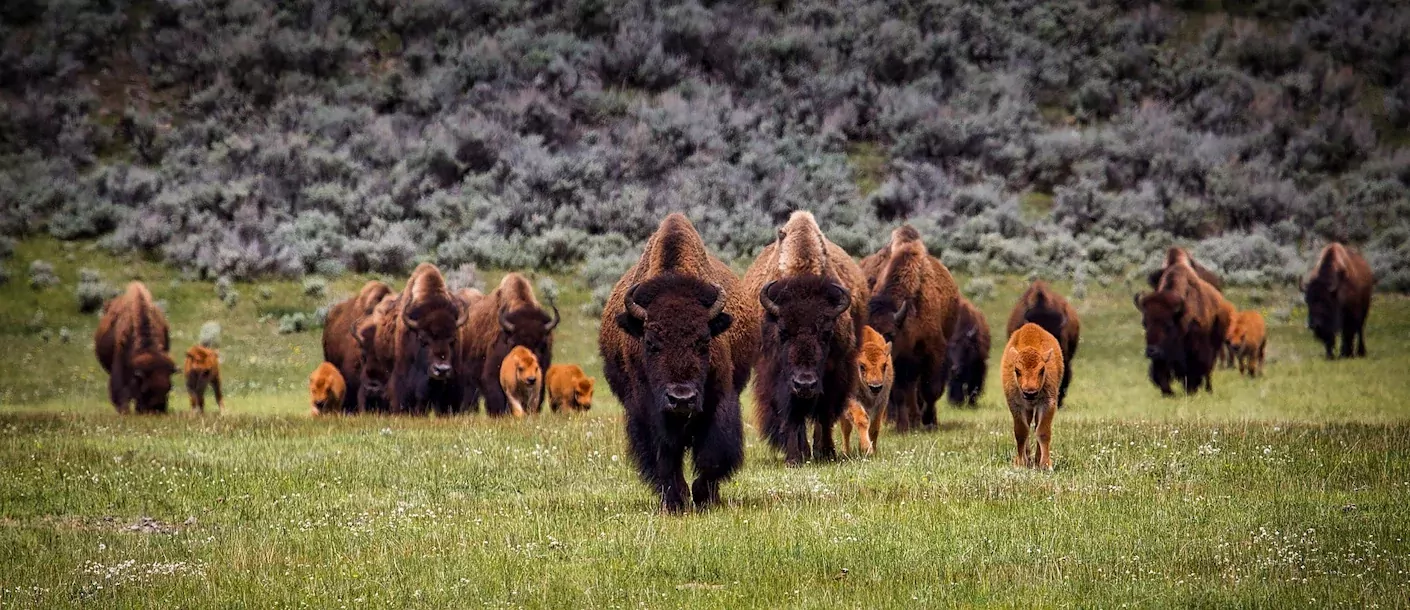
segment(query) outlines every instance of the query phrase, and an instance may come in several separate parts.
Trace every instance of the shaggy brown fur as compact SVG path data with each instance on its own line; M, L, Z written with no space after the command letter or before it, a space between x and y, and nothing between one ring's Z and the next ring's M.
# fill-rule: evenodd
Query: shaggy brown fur
M464 383L461 377L459 340L461 327L467 323L467 313L458 298L451 294L439 269L428 263L422 263L413 272L397 301L395 314L382 322L382 330L390 330L389 337L394 360L387 390L393 412L425 413L428 408L444 414L458 412L462 406Z
M1228 336L1230 349L1237 361L1239 371L1251 377L1261 374L1264 366L1266 347L1266 327L1263 317L1256 311L1239 311L1233 319Z
M479 398L484 395L486 414L500 416L509 413L508 401L498 382L499 365L513 347L522 346L533 352L541 367L551 367L553 339L552 333L559 320L558 309L551 304L552 316L537 302L531 282L520 273L508 273L491 293L475 300L469 311L469 321L461 332L461 358L466 375L465 404L473 411ZM534 405L536 411L542 407Z
M511 414L518 419L524 417L528 411L539 412L541 402L539 396L542 392L541 371L536 357L526 348L522 346L513 347L501 363L499 374L499 384L506 397Z
M1173 378L1182 381L1188 394L1196 393L1202 383L1207 391L1212 392L1212 371L1219 353L1227 339L1229 320L1223 297L1215 288L1199 278L1190 266L1176 265L1167 269L1156 292L1146 295L1136 295L1135 304L1142 312L1146 338L1146 355L1151 360L1150 377L1165 396L1174 395L1170 383Z
M344 401L344 397L347 391L345 381L335 366L327 362L322 362L311 375L309 379L311 415L330 414L339 412Z
M758 350L761 323L755 314L757 295L746 295L738 278L720 261L708 253L697 231L681 213L668 215L647 243L640 259L615 285L604 310L600 327L599 346L609 387L624 405L629 451L642 479L660 495L662 509L671 513L685 509L688 493L699 509L719 502L719 484L737 470L744 459L739 394L746 384ZM697 478L688 489L682 469L685 451L691 451Z
M364 413L370 410L376 412L389 412L391 403L387 393L387 385L394 365L395 353L393 345L393 322L397 309L398 294L393 293L384 296L369 315L356 322L353 336L358 345L360 359L356 401L356 412Z
M190 399L192 410L204 413L205 393L207 386L211 387L219 410L222 414L224 408L219 365L219 356L216 350L200 345L194 345L186 353L183 369L186 385Z
M1032 283L1013 308L1007 323L1007 333L1011 335L1027 322L1036 323L1059 340L1063 359L1063 376L1059 393L1059 407L1063 406L1073 373L1071 363L1077 352L1080 339L1080 320L1076 311L1067 300L1055 291L1045 281L1037 280Z
M135 403L137 413L166 412L171 383L176 367L169 355L169 325L144 284L132 281L125 292L106 304L95 334L95 353L100 364L109 374L109 398L118 412L128 413L130 403Z
M1016 446L1015 466L1035 467L1046 470L1053 469L1050 448L1052 422L1057 409L1060 380L1063 375L1061 348L1056 338L1035 323L1026 323L1011 335L1001 361L1001 376L1004 392L1012 417ZM1035 430L1037 437L1037 446L1031 454L1027 448L1030 432Z
M549 402L553 411L568 413L591 410L594 386L594 380L586 375L580 366L573 364L559 364L549 368L546 375Z
M785 452L787 461L793 465L811 457L830 459L836 456L831 429L843 411L855 380L855 355L865 321L868 292L863 274L851 257L841 248L827 240L810 212L796 211L779 231L776 242L765 247L746 273L742 286L746 294L757 295L754 314L764 321L763 343L775 348L762 350L755 366L756 421L761 434L772 446ZM819 332L815 318L831 308L825 293L818 300L805 293L804 286L812 284L807 278L823 278L815 287L824 292L838 285L847 294L842 313L832 319L831 330ZM806 419L814 422L814 439L811 448L806 440ZM800 390L798 384L801 377L811 379L812 385ZM762 294L770 286L776 287L777 298ZM771 314L765 311L765 302L776 311Z
M954 334L951 338L947 352L950 380L948 398L952 405L958 406L967 403L971 407L977 406L977 400L983 391L991 342L990 330L986 319L982 312L962 296L959 300L960 312Z
M341 407L344 411L355 411L360 390L362 352L356 334L357 325L372 312L385 296L392 294L391 288L382 282L374 280L364 284L357 295L336 304L329 311L323 331L322 341L324 360L334 365L346 381L347 387Z
M1222 281L1216 274L1193 259L1184 249L1172 246L1168 249L1164 263L1161 268L1154 271L1148 276L1148 282L1152 289L1158 288L1160 280L1168 269L1173 266L1180 265L1189 266L1199 278L1218 290L1222 289Z
M1229 341L1232 337L1232 332L1237 312L1236 307L1228 300L1222 297L1222 292L1219 304L1222 316L1230 321L1227 332L1229 334L1219 350L1218 357L1224 368L1232 368L1235 363L1235 354L1231 344Z
M1332 243L1324 248L1311 274L1303 283L1304 298L1308 308L1308 327L1324 345L1328 359L1332 358L1337 336L1340 332L1342 340L1340 355L1343 359L1352 357L1354 339L1356 357L1366 356L1364 328L1369 313L1375 279L1371 269L1361 254L1339 243Z
M891 357L891 345L882 336L869 326L864 326L862 330L862 343L857 355L857 381L852 392L852 398L865 412L867 426L858 428L860 437L864 437L862 447L864 453L870 454L877 444L885 419L894 381L894 370ZM849 448L851 427L860 421L855 415L844 418L841 424L845 449Z
M948 379L948 370L945 364L948 342L957 324L959 291L948 269L937 259L929 255L918 233L911 226L903 226L893 231L888 257L878 277L869 306L868 323L893 343L892 354L896 378L890 401L890 408L899 431L908 431L917 421L929 429L936 427L935 403L943 393Z

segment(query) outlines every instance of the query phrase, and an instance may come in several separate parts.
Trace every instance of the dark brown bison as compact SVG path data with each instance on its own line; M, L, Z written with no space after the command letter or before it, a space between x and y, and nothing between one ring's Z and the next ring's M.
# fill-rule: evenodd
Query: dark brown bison
M347 412L355 411L360 388L362 352L354 330L358 322L370 314L383 297L393 292L384 282L374 280L365 283L357 295L336 304L328 312L322 338L324 361L333 364L338 370L346 385L346 392L342 394L343 402L341 406L329 405L325 410L340 408Z
M708 253L697 231L681 213L668 215L647 243L640 259L615 285L605 307L600 327L599 346L609 387L624 405L629 451L642 479L659 494L664 511L675 512L685 509L688 491L699 509L719 502L719 483L733 474L743 462L743 444L739 397L758 351L760 325L755 313L757 297L747 298L737 277L724 264ZM685 451L692 451L696 479L688 488L682 471Z
M462 406L464 383L460 376L460 331L468 319L468 313L459 299L450 292L441 273L434 265L423 263L416 268L396 302L396 311L391 320L384 320L379 334L391 324L394 360L387 392L391 400L393 412L425 413L429 408L443 414L455 413Z
M959 313L954 334L948 344L947 359L950 368L948 398L953 405L958 406L966 403L972 407L977 405L977 400L983 390L987 367L987 359L990 351L991 337L987 321L981 311L962 296L959 300Z
M110 400L119 413L128 413L130 403L135 403L137 413L167 412L172 376L177 368L169 355L170 335L167 321L145 286L139 282L131 282L125 292L106 304L95 334L95 352L100 365L110 374L109 389Z
M1062 349L1063 373L1058 396L1059 407L1063 406L1072 376L1072 362L1077 352L1080 339L1080 320L1076 311L1067 300L1055 291L1045 282L1039 280L1032 283L1013 308L1007 324L1007 333L1010 337L1025 323L1035 323L1057 339Z
M1353 356L1353 339L1356 343L1355 355L1361 357L1366 355L1364 328L1369 313L1375 280L1369 265L1359 253L1338 243L1332 243L1324 248L1311 275L1303 281L1302 289L1308 309L1308 327L1324 345L1327 359L1332 359L1337 333L1342 335L1340 356L1345 359Z
M1171 385L1172 378L1182 382L1188 394L1195 394L1202 383L1206 390L1212 392L1212 371L1227 337L1229 321L1220 292L1199 277L1190 265L1176 265L1167 269L1155 293L1134 296L1135 304L1142 313L1146 339L1146 355L1150 360L1150 378L1166 397L1174 394Z
M1160 280L1166 270L1175 265L1185 264L1192 268L1198 277L1217 290L1222 290L1222 281L1215 273L1197 262L1182 248L1172 246L1167 251L1163 266L1148 275L1148 283L1152 289L1158 288Z
M484 397L486 414L500 416L510 413L508 402L499 382L500 366L513 348L522 346L534 354L541 369L546 370L551 366L553 333L561 318L556 305L550 303L552 316L538 303L529 280L517 273L508 273L491 293L475 300L469 311L470 320L462 332L462 358L466 373L465 404L473 411L480 396ZM524 407L536 412L541 409L541 403Z
M796 212L779 232L777 241L764 249L744 276L744 294L757 297L756 315L762 318L762 345L755 369L756 418L762 437L785 454L786 463L796 465L809 458L832 459L836 456L831 430L845 409L856 378L855 360L865 319L866 287L863 273L844 250L827 240L809 212ZM811 420L814 425L813 446L808 445L806 425Z
M953 334L958 318L958 288L948 269L938 260L928 254L918 232L908 224L893 231L891 243L879 253L885 255L868 307L868 323L891 343L895 374L890 410L896 420L897 431L907 431L918 421L929 429L936 426L935 402L942 396L948 379L946 364L949 337Z
M395 365L394 324L399 294L392 293L384 296L367 316L355 322L352 330L359 352L359 376L355 401L357 412L391 412L391 401L387 391L392 371Z

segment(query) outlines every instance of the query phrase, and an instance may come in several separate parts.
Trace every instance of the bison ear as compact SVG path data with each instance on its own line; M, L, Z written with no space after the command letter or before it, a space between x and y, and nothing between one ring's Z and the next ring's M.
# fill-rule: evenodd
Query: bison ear
M977 337L979 329L978 326L972 326L965 335L970 339L973 339Z
M1049 348L1044 354L1044 362L1047 363L1051 361L1054 352L1054 348Z
M629 335L638 339L642 338L644 334L644 320L628 313L623 313L616 316L616 325Z
M886 341L885 344L886 353L889 357L892 353L892 342L890 341Z
M709 328L711 337L716 337L728 330L731 326L733 322L733 317L727 313L721 312L709 321Z

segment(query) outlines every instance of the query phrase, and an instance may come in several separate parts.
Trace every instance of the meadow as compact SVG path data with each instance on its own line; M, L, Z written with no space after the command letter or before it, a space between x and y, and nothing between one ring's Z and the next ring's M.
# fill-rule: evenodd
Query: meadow
M546 414L525 420L309 416L304 382L320 357L319 330L280 335L276 319L289 312L309 312L352 291L370 276L349 274L330 281L321 296L294 279L239 284L233 309L217 297L215 285L131 254L115 255L87 243L32 239L19 242L0 298L0 607L916 607L967 605L1117 607L1403 607L1410 604L1410 511L1405 508L1410 485L1410 299L1377 294L1367 335L1370 358L1328 363L1307 330L1294 288L1231 290L1236 305L1259 308L1270 322L1267 376L1251 380L1220 369L1213 394L1163 399L1145 377L1141 329L1128 284L1092 282L1073 302L1083 317L1083 337L1068 405L1056 417L1053 473L1013 469L1011 426L998 389L996 365L978 409L941 408L938 432L882 435L876 456L786 468L746 423L747 461L741 473L721 489L725 505L707 512L664 517L627 462L620 407L601 381L593 410L575 417ZM78 314L73 287L86 266L115 286L139 276L165 304L172 324L173 352L184 352L205 321L219 321L228 407L224 414L190 415L179 376L167 417L120 417L112 411L91 345L97 314ZM595 319L582 312L591 292L570 275L556 275L564 321L557 334L555 361L580 363L600 380ZM992 277L994 291L978 303L999 333L1025 277ZM60 285L36 292L22 277L31 260L53 261ZM501 273L481 274L492 288Z

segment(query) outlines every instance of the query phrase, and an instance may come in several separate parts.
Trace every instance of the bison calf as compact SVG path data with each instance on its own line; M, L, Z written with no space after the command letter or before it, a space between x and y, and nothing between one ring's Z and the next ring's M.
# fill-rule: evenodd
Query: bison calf
M193 411L204 413L204 399L207 386L211 387L218 406L218 410L223 413L223 399L219 366L219 356L216 350L198 344L190 348L186 354L183 371Z
M1251 377L1261 374L1264 365L1266 346L1266 327L1263 317L1256 311L1241 311L1234 316L1229 335L1229 348L1237 362L1239 371Z
M526 409L538 413L540 409L540 369L537 358L527 347L515 346L502 361L499 372L499 384L506 397L510 412L517 418L525 417Z
M1052 470L1050 446L1052 421L1057 410L1063 367L1061 348L1056 338L1037 324L1027 322L1011 336L1001 362L1004 393L1011 412L1017 451L1014 461L1015 466L1026 466ZM1038 437L1036 450L1032 453L1027 450L1030 431L1035 429Z
M886 418L894 377L891 355L891 345L876 331L869 326L863 326L861 343L857 356L857 379L852 392L852 401L848 406L847 416L840 420L844 442L844 450L850 447L850 435L852 427L858 427L862 452L869 455L873 453ZM859 418L853 409L853 405L863 410Z
M577 364L552 365L545 374L550 406L554 412L562 411L566 413L591 410L593 396L594 380L586 375Z
M315 416L326 413L340 412L346 392L345 381L337 367L330 363L324 361L315 370L310 377L309 385L310 389L311 414Z

